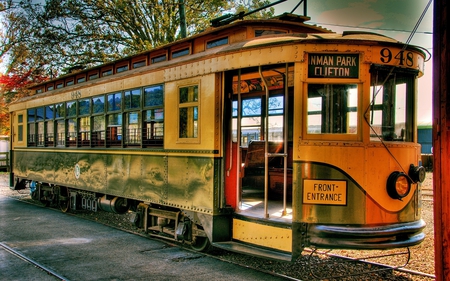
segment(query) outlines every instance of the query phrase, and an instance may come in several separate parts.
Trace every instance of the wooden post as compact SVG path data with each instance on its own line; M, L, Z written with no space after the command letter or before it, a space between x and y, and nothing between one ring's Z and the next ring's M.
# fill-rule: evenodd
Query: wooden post
M433 180L434 190L435 260L435 273L437 281L442 281L447 280L450 276L450 167L449 163L450 153L450 103L449 99L450 81L449 69L450 65L450 56L448 46L449 36L448 31L450 27L447 16L448 14L448 0L434 0L433 55L433 138L434 172Z

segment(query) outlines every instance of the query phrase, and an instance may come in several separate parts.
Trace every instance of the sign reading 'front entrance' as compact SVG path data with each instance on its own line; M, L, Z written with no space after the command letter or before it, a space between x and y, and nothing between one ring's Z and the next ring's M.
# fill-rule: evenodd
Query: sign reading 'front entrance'
M303 183L303 203L306 204L333 205L347 205L347 182L340 180L313 180L305 179Z
M359 74L359 54L309 54L308 61L308 78L358 78Z

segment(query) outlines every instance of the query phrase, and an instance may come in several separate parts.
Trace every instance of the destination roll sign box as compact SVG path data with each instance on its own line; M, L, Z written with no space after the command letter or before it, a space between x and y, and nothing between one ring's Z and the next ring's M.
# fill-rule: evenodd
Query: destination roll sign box
M359 54L318 54L310 53L308 59L308 78L358 78L359 74Z

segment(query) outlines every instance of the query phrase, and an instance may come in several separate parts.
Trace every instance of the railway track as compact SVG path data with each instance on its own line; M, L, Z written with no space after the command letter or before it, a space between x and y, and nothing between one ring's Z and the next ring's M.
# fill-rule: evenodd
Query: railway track
M404 268L405 264L396 266L354 258L337 254L326 253L322 253L326 258L313 257L306 254L293 264L260 260L257 258L239 257L239 254L233 253L225 254L212 254L213 257L245 267L264 272L268 274L284 278L287 280L301 280L305 281L316 280L345 280L349 281L354 280L371 280L435 280L435 276L427 273Z
M433 190L431 189L424 189L420 192L422 192L422 200L425 201L433 201Z
M407 259L401 264L396 266L370 260L378 257L366 256L363 258L353 258L348 256L321 251L315 251L311 249L305 249L304 254L300 257L298 261L291 263L279 261L275 261L253 257L249 259L248 255L240 254L220 249L216 249L209 253L204 254L219 260L255 270L270 275L293 281L332 280L344 280L349 281L356 280L361 281L365 280L369 281L376 280L402 280L400 281L421 280L427 281L435 280L435 276L428 273L409 269L404 267L408 264L410 257L410 253L409 249L400 249L400 253L395 253L389 252L385 256L378 254L380 258L392 256L398 256L404 254ZM172 242L159 237L134 231L123 227L102 222L95 217L95 221L138 235L171 243ZM314 271L321 272L330 272L330 275L325 275L315 274ZM189 251L193 251L188 245L184 248ZM172 243L183 248L184 245L177 243ZM366 251L355 251L363 255ZM320 255L314 256L315 253ZM338 276L335 272L339 272Z
M222 250L214 250L209 256L227 262L239 265L245 268L250 268L275 276L290 280L343 280L423 280L427 281L435 280L434 275L409 268L395 266L382 263L359 260L355 258L350 258L345 255L328 253L324 254L327 257L314 257L308 261L310 253L307 250L296 262L290 263L260 259ZM135 231L126 226L127 218L123 215L119 215L103 212L93 213L85 211L68 213L68 214L91 220L138 235L150 238L151 236L138 231ZM67 278L56 273L49 271L43 266L13 250L0 242L0 247L48 273L55 277L55 280L67 280ZM432 200L432 189L423 189L422 196L425 202ZM334 274L315 276L311 272L311 266L313 270L323 273L327 270ZM26 197L20 199L30 203L34 202ZM339 278L331 278L330 278L338 273ZM359 251L361 255L365 254Z
M55 280L60 280L69 281L69 279L63 276L48 268L43 265L32 259L13 249L5 244L0 242L0 247L10 254L22 260L27 263L32 265L37 268L43 271L47 274L55 278Z

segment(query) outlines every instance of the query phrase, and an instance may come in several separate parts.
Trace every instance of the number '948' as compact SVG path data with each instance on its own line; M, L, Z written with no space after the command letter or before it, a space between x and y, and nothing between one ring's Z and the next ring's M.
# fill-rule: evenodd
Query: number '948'
M393 59L398 61L398 65L403 66L405 65L411 67L414 65L414 56L412 52L403 50L399 51L395 56L389 48L382 48L380 52L380 58L383 63L391 63Z

